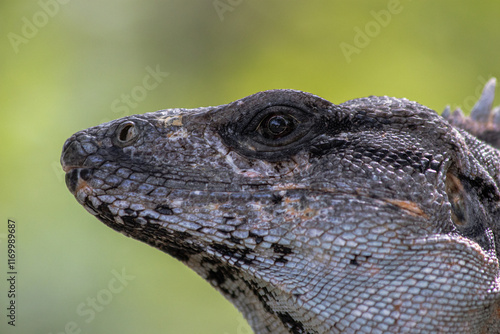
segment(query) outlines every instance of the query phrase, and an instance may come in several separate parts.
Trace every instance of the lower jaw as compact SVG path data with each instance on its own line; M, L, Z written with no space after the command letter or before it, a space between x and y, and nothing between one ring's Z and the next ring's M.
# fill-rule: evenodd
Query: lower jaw
M67 188L69 189L71 193L75 194L79 189L83 187L90 178L92 174L93 170L88 168L75 168L68 171L65 176L65 180Z

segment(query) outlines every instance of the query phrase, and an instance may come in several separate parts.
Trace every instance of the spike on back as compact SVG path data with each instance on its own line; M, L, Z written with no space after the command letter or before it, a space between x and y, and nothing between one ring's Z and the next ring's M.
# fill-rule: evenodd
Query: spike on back
M479 99L472 109L471 112L471 119L480 122L488 122L492 115L492 108L494 97L496 85L496 78L491 78L486 84Z
M496 78L491 78L485 85L479 99L472 109L471 112L470 117L466 117L459 107L452 112L450 112L450 108L447 106L443 112L442 115L449 123L458 128L465 130L482 140L497 148L500 148L500 105L492 109L496 84Z

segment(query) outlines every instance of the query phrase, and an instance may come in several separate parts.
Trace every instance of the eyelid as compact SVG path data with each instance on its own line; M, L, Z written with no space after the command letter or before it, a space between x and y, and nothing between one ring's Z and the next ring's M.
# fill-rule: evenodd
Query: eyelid
M304 145L309 142L321 132L326 123L323 121L320 113L312 113L305 109L300 107L283 104L281 105L268 105L263 108L256 108L248 110L236 119L219 129L219 133L227 146L232 148L243 156L262 159L269 161L275 161L286 160L297 152L304 148ZM296 123L293 130L281 137L267 138L261 133L259 133L259 128L263 127L263 122L268 116L275 114L281 114L291 116Z

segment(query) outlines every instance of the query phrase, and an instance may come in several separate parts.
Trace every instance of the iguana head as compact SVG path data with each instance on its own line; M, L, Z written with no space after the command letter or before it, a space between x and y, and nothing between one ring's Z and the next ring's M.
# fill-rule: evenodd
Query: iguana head
M456 129L430 109L411 101L386 97L372 97L357 99L337 105L311 94L290 90L273 90L258 93L226 105L195 109L172 109L126 117L76 133L65 143L61 160L69 189L86 209L111 228L162 250L181 260L217 288L241 310L257 333L342 333L346 332L399 333L404 329L415 328L421 333L479 332L493 327L497 316L499 271L496 232L499 219L498 152L464 132Z

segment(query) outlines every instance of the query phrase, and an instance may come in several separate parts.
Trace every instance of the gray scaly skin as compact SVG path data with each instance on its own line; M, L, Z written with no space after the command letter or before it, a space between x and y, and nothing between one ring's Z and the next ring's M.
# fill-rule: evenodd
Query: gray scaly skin
M491 109L495 82L493 78L487 85L471 117L466 119L460 112L445 112L446 120L434 111L415 102L383 96L356 99L337 105L311 94L290 90L276 90L261 92L226 105L194 109L172 109L126 117L76 133L65 143L61 159L68 188L86 209L109 227L161 250L182 261L214 286L242 312L256 333L500 333L500 289L498 256L500 251L500 152L459 127L466 129L499 145L498 117Z

